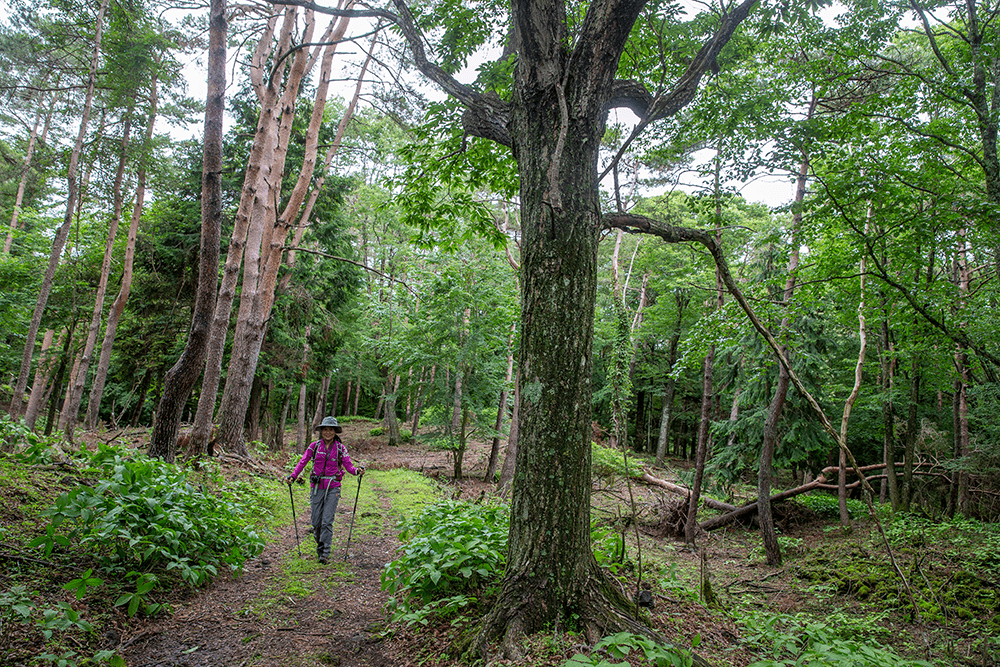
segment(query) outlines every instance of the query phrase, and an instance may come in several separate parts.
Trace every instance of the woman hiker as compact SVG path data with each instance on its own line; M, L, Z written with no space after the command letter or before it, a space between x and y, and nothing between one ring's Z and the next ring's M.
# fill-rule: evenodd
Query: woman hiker
M314 462L310 481L311 517L319 562L324 564L328 562L332 539L332 525L340 496L342 479L345 471L361 477L366 469L361 466L355 468L345 447L338 436L343 430L334 417L328 416L319 424L320 439L309 445L288 480L289 484L295 481L311 458Z

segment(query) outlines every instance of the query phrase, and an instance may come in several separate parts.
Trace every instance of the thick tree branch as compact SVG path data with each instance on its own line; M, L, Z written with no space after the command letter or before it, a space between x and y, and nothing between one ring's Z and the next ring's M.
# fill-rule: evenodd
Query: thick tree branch
M488 139L509 147L512 145L509 130L509 105L494 94L483 94L461 83L437 64L428 59L424 45L424 40L409 8L403 0L392 0L398 13L381 10L346 10L323 6L309 0L281 0L272 4L301 6L331 16L366 18L379 18L398 26L412 53L415 65L422 74L440 87L444 92L458 100L467 110L463 117L463 126L468 134Z
M723 17L721 25L711 40L703 45L685 72L670 91L651 99L641 93L635 82L622 81L616 82L611 108L617 106L629 108L641 118L614 158L601 175L602 179L615 167L631 144L644 130L651 123L674 115L692 101L697 92L702 77L707 70L718 68L716 58L740 24L749 14L758 0L745 0Z

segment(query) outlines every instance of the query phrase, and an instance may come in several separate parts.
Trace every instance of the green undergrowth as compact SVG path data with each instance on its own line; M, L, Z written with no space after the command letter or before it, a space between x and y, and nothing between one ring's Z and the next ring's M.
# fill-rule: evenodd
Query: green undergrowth
M896 560L912 592L920 620L938 625L960 625L969 630L994 635L1000 633L1000 596L996 583L999 579L997 563L1000 533L996 525L961 519L943 522L923 522L917 517L897 516L885 528ZM826 541L816 546L792 565L792 572L806 585L819 593L857 601L872 609L892 611L915 621L914 610L904 584L878 540L868 539L856 541Z
M743 641L764 649L768 656L752 663L750 667L933 667L933 663L905 658L873 642L857 639L849 627L837 625L835 621L821 622L799 615L757 613L743 616L741 620L745 629Z
M451 500L443 500L428 507L419 515L403 520L398 529L403 543L399 557L385 567L381 580L382 588L391 595L388 606L393 622L426 625L431 618L446 619L490 596L505 567L506 546L509 527L509 514L507 506L499 503L476 504Z
M106 626L113 630L129 617L169 613L171 601L214 580L224 569L240 573L246 560L262 552L269 518L278 498L278 485L243 475L234 478L223 476L216 461L207 461L198 469L166 463L125 446L99 445L93 449L66 450L56 438L43 438L7 421L0 423L0 438L8 451L0 456L0 476L4 497L0 537L6 547L20 554L3 573L4 592L0 600L0 651L13 665L27 660L71 666L78 664L122 664L104 638Z
M365 475L363 483L371 485L378 495L389 498L388 518L393 524L398 521L411 519L439 499L443 491L438 483L416 471L402 468L396 468L388 470L370 471Z

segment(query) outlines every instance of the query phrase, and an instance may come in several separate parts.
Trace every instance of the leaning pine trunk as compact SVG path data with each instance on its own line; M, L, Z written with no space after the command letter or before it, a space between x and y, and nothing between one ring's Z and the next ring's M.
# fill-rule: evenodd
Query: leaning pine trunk
M113 191L114 204L112 217L108 229L100 276L89 326L80 365L80 369L71 388L67 405L65 409L66 417L63 427L68 441L72 443L74 431L90 365L100 328L104 307L105 297L110 276L114 244L122 214L123 202L122 189L130 139L132 112L131 108L125 119L121 144L121 151L115 176Z
M350 18L343 17L332 23L324 40L328 45L325 51L311 119L306 134L306 143L303 164L296 184L283 211L275 219L273 209L269 209L266 219L273 220L261 240L257 262L250 259L251 243L247 247L243 285L231 360L220 412L221 440L240 453L243 449L242 420L247 408L248 388L254 374L264 337L264 329L274 302L278 273L288 233L303 204L314 172L318 151L318 138L325 106L333 57L337 43L346 31ZM294 112L294 101L300 82L315 62L304 49L296 54L286 85L281 122L279 129L279 149L275 154L272 176L275 180L271 190L276 194L280 191L280 175L283 171ZM307 16L306 43L314 20L310 10Z
M264 173L272 160L277 123L278 83L280 76L276 76L265 89L261 82L256 88L261 104L253 148L250 153L218 294L210 332L201 391L192 431L191 444L193 451L205 452L212 430L212 421L221 375L222 361L244 248L247 243L254 201L264 184ZM277 19L277 15L272 16L259 42L251 65L251 79L263 77L257 73L267 67L267 60ZM291 23L286 21L279 36L278 50L284 53L291 41Z
M118 294L109 311L105 327L105 333L90 393L85 423L87 428L94 429L99 418L100 407L110 363L110 358L116 336L117 327L129 297L132 281L134 259L139 225L144 204L146 176L147 172L144 161L138 170L134 204L127 238L122 276ZM155 70L150 86L150 108L143 147L144 152L150 150L158 106L157 81Z
M184 405L203 367L215 308L221 233L222 211L221 169L222 165L222 125L225 95L226 26L226 0L211 0L209 42L209 56L203 158L201 220L197 294L186 346L180 357L164 378L163 393L158 405L149 447L149 454L171 462L175 456L177 430Z
M48 264L42 280L39 294L26 337L20 370L14 389L10 412L13 417L20 417L23 406L23 396L27 386L37 335L54 281L54 276L67 240L76 207L78 192L77 175L80 157L87 132L94 95L96 78L100 60L104 16L110 0L103 0L96 19L94 48L92 52L86 92L78 134L70 158L66 173L67 185L67 197L63 222L57 231L54 238Z

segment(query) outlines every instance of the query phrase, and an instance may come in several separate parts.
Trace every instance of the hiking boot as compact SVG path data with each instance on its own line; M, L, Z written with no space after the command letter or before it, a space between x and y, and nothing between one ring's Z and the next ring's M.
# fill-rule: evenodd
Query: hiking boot
M318 560L320 564L325 565L328 563L328 558L324 556L320 556Z

